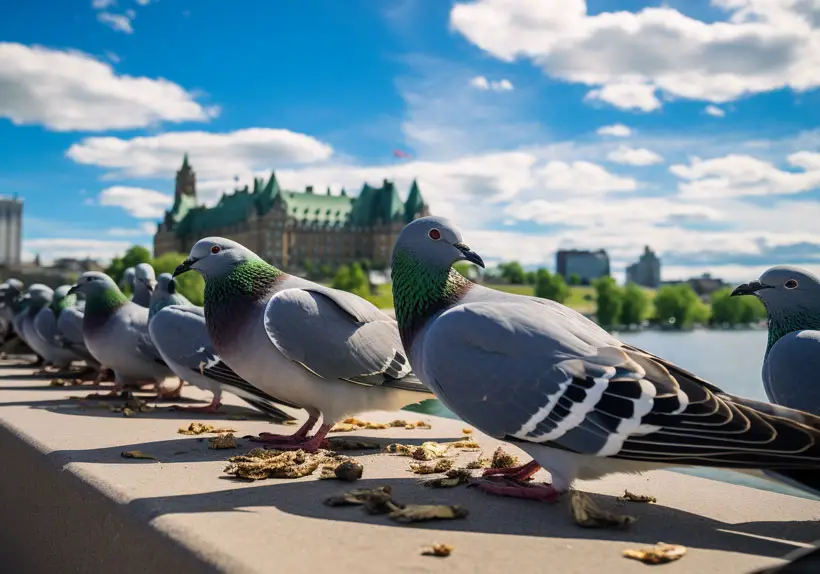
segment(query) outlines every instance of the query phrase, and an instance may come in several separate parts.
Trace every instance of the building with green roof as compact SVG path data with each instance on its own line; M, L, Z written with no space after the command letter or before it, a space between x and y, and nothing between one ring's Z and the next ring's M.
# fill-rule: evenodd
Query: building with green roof
M368 259L374 266L388 265L396 236L406 224L416 218L430 214L415 179L412 183L406 200L402 200L392 182L385 179L379 188L365 183L357 196L348 195L343 189L337 196L329 191L318 194L311 185L303 191L290 191L281 189L273 172L267 181L256 177L252 190L248 186L223 195L214 207L206 207L198 203L196 191L196 176L186 154L176 177L174 204L164 215L154 239L154 257L173 251L187 253L196 241L207 236L223 236L243 244L264 258L284 268L299 268L308 260L315 264L335 266Z

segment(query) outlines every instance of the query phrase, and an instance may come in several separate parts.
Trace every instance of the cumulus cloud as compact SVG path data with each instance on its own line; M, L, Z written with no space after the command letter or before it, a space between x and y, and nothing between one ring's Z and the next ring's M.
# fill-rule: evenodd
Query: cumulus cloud
M720 103L731 101L742 96L785 88L802 91L817 87L820 83L820 9L817 2L798 0L712 0L713 5L726 11L727 21L702 21L669 7L649 7L633 12L625 10L589 14L586 0L477 0L455 4L450 13L451 27L484 51L504 61L527 58L541 66L548 75L568 81L595 87L588 96L590 100L600 100L622 108L650 111L660 106L656 91L672 97Z
M670 170L674 175L686 181L679 183L678 189L682 197L700 199L796 194L820 187L820 153L801 151L789 155L786 159L787 165L801 171L789 171L781 170L772 163L749 155L733 154L705 160L693 157L688 165L678 164L670 166Z
M116 14L108 12L100 12L97 16L98 21L104 24L114 30L128 34L132 34L134 30L132 26L132 17L127 14Z
M617 163L636 166L646 166L664 162L663 157L655 152L645 148L633 148L622 145L610 152L607 156L607 160Z
M110 65L83 53L10 43L0 43L0 117L8 118L16 125L40 124L57 131L85 130L96 131L144 127L157 122L206 121L218 114L217 108L206 108L196 101L193 95L169 80L117 75Z
M490 81L484 76L476 76L470 80L470 85L475 88L481 90L488 90L501 92L512 91L514 88L513 84L507 79L502 79L498 81Z
M704 108L704 112L709 115L716 117L725 117L725 111L721 108L714 105L709 105Z
M49 264L56 259L69 257L81 259L90 258L106 264L115 257L124 253L134 242L124 240L109 240L74 238L36 238L32 239L24 239L22 242L23 260L33 260L36 255L40 255L42 263Z
M597 134L602 136L623 137L628 137L632 134L632 130L627 126L623 124L612 124L614 125L603 126L597 130Z
M282 129L258 128L249 128L225 133L193 132L170 132L156 136L147 136L124 139L113 137L94 137L86 138L70 147L66 153L68 157L78 163L116 169L121 176L150 177L155 176L168 177L178 169L184 154L188 153L191 161L199 174L208 177L231 177L283 165L314 162L327 159L334 153L330 146L310 136Z
M157 224L150 222L145 222L134 228L124 228L120 227L114 228L109 228L106 232L107 235L122 237L132 237L153 235L157 229Z
M120 186L114 186L105 189L101 192L98 200L99 205L120 207L136 218L159 218L172 203L172 198L168 195L154 190L136 187Z

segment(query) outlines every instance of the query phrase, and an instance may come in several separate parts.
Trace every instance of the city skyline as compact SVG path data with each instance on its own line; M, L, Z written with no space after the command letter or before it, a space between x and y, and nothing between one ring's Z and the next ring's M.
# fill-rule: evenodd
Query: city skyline
M11 10L0 26L0 138L14 143L0 157L0 194L24 198L23 259L40 254L44 262L69 255L107 260L135 243L150 247L157 222L173 201L173 177L185 150L198 171L197 188L206 204L275 170L282 188L359 191L364 181L378 188L386 177L404 194L416 178L433 213L453 218L490 264L518 259L526 268L554 267L555 252L562 249L606 249L618 281L649 244L662 260L664 281L709 273L729 281L745 281L774 264L797 264L820 275L820 152L820 139L815 42L820 41L820 17L804 2L787 8L759 2L609 0L595 3L572 0L573 10L561 11L535 0L436 2L425 0L352 1L343 8L327 0L279 5L253 0L229 10L218 0L91 0L53 5L45 22L41 0Z

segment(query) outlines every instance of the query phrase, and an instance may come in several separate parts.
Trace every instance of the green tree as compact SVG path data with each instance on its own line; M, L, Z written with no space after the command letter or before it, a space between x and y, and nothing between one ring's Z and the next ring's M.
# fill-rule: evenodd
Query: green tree
M368 278L362 266L358 263L354 262L350 267L348 287L346 290L362 297L366 297L370 295L370 287Z
M756 297L731 297L731 288L726 288L715 291L711 296L711 323L718 325L732 325L753 323L765 318L766 314L764 305Z
M346 265L342 265L338 267L333 278L331 286L336 289L344 290L348 291L350 284L350 268Z
M639 286L633 283L628 283L623 290L623 299L620 316L620 323L624 325L639 325L644 319L649 306L649 300L645 291Z
M122 257L114 257L109 265L104 272L111 277L118 285L123 277L125 269L136 266L141 263L151 263L152 259L150 251L145 247L137 245L132 245L125 253Z
M569 277L568 283L572 286L576 286L581 285L581 276L576 273L572 273Z
M328 264L322 264L319 268L319 278L323 280L331 279L334 275L333 270Z
M535 285L537 280L537 275L535 271L529 271L525 273L525 283L529 285Z
M701 301L690 285L689 284L667 285L662 287L658 290L654 300L656 315L661 322L670 324L678 329L687 328L696 323L702 323L708 320L709 309Z
M194 271L190 271L177 277L176 279L178 291L188 299L192 304L200 306L204 304L204 281L201 275ZM187 254L173 253L167 253L158 258L153 260L152 265L157 275L164 273L171 273L187 258Z
M599 324L605 327L611 327L617 325L621 318L621 314L623 301L623 292L616 282L615 279L609 276L604 276L594 281L593 285L596 292L596 297L597 305L596 316Z
M557 274L552 274L547 270L543 268L539 268L536 273L535 295L541 298L550 299L563 304L569 296L569 288L566 284L561 276Z
M499 269L501 277L511 284L525 284L525 272L520 263L516 261L511 262L508 262L499 264Z
M467 262L461 261L453 264L453 269L461 275L467 279L471 279L471 275L470 270L472 269L473 265Z
M311 260L307 259L303 261L303 265L307 278L312 279L316 279L317 273L317 268Z

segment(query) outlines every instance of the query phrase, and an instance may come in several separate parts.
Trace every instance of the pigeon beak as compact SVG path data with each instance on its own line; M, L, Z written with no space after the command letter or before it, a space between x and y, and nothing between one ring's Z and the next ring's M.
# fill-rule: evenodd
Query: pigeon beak
M67 295L71 295L76 294L79 288L79 284L75 284L68 290Z
M483 268L485 267L483 260L480 256L469 248L466 244L462 243L457 243L453 245L457 249L462 253L464 259L477 265Z
M157 284L157 280L148 280L144 282L149 291L152 292L155 290Z
M732 290L731 297L747 295L753 295L762 290L772 288L773 286L765 284L757 280L742 284Z
M190 270L191 270L193 264L196 263L197 259L188 257L190 258L183 261L183 263L178 266L175 270L172 275L174 278Z

